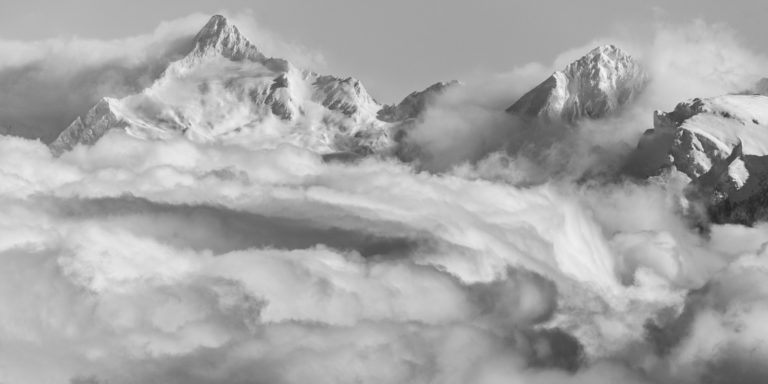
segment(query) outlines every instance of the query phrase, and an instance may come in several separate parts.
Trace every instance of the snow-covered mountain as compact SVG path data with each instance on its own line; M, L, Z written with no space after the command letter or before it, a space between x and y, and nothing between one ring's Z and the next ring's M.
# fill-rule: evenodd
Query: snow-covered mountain
M171 64L154 84L140 93L120 99L104 98L85 115L75 120L50 146L56 152L66 151L78 144L92 144L111 129L124 129L131 135L142 138L165 138L181 135L196 141L232 142L253 147L272 146L287 142L323 153L343 151L358 153L367 153L390 145L388 124L376 118L381 106L370 96L361 82L355 79L321 75L297 68L284 59L267 57L222 16L216 15L195 36L188 55Z
M257 47L241 34L236 26L229 24L228 20L223 16L219 15L214 15L204 27L198 32L193 41L193 47L186 57L176 63L176 67L190 67L194 64L207 58L222 56L234 61L250 60L257 62L263 62L269 59L264 54L259 51Z
M565 67L563 71L558 71L525 95L507 109L507 112L526 118L542 118L549 121L560 121L570 123L582 118L597 118L612 114L638 96L644 90L649 78L637 60L613 45L604 45L594 49L586 55Z
M654 128L644 134L628 165L628 170L636 176L647 177L658 174L664 170L673 168L685 174L692 179L688 198L702 199L716 221L752 223L755 218L755 199L761 199L768 190L768 97L760 95L727 95L706 99L694 99L678 104L672 112L654 112ZM767 207L762 200L759 205Z
M460 85L458 81L454 80L447 82L439 82L432 85L421 91L415 91L408 95L399 103L395 105L385 105L378 113L378 118L383 121L392 122L398 122L416 118L423 114L427 109L437 98L450 88Z

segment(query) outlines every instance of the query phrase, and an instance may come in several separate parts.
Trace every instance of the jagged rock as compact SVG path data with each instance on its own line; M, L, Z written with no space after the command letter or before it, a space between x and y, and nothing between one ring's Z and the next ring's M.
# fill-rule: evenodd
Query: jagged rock
M368 112L377 111L381 108L376 101L372 98L359 80L351 77L342 80L333 76L317 76L313 83L315 90L314 98L320 101L322 105L331 110L338 111L347 116L352 116L363 110Z
M118 101L111 98L103 98L92 108L89 111L83 118L79 117L63 131L55 141L51 145L52 150L58 154L71 149L76 144L92 145L110 129L127 127L128 123L117 110Z

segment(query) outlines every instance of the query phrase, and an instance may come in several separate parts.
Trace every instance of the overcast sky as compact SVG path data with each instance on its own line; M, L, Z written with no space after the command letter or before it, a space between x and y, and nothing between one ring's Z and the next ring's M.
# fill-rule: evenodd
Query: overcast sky
M633 1L601 0L564 1L545 0L529 1L489 0L464 1L428 0L287 0L271 1L249 0L187 0L183 1L127 0L1 0L0 5L0 39L34 40L66 36L101 38L116 38L151 32L160 22L196 13L215 13L224 10L234 13L250 11L259 23L282 38L317 50L323 54L329 72L339 75L352 75L363 80L373 95L383 102L392 102L415 90L440 80L465 79L479 73L501 72L532 61L550 63L558 53L602 36L619 34L631 29L633 34L659 20L675 23L701 18L711 22L722 22L732 27L747 45L761 52L768 52L768 40L763 39L768 5L765 1L729 1L716 0L688 1Z

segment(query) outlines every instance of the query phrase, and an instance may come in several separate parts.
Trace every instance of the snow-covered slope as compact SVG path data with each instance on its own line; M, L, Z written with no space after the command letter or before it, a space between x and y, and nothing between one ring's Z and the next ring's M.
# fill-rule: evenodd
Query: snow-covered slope
M727 95L708 99L694 99L678 104L672 112L664 112L656 111L654 115L654 128L645 133L637 148L638 159L655 165L646 167L646 175L655 174L665 167L674 165L677 169L694 179L709 171L716 162L726 158L741 140L744 155L759 156L768 155L768 97L757 95ZM731 179L736 184L744 184L737 173L731 173Z
M65 129L51 146L57 152L65 151L78 144L92 144L110 129L124 129L131 135L143 138L165 138L181 134L195 141L233 142L254 147L269 147L288 142L322 153L342 151L365 153L390 145L388 124L377 119L376 114L381 108L357 79L321 75L296 68L286 60L266 57L222 16L214 16L195 37L189 53L182 59L172 63L154 84L140 93L120 99L105 98Z
M378 119L389 122L398 122L416 118L423 114L427 109L435 100L439 96L449 89L460 84L457 80L446 82L438 82L421 91L415 91L408 95L398 105L385 105L378 113Z
M613 45L604 45L596 48L583 57L570 64L563 70L555 73L508 108L507 112L527 118L541 118L553 121L573 122L581 118L598 118L614 113L637 96L646 86L648 78L639 63L629 55Z
M672 112L654 112L654 128L646 132L631 157L628 170L637 176L648 177L672 167L690 177L696 194L701 196L720 221L731 221L750 222L733 216L742 204L766 193L768 178L768 97L760 95L727 95L706 99L694 99L678 104Z

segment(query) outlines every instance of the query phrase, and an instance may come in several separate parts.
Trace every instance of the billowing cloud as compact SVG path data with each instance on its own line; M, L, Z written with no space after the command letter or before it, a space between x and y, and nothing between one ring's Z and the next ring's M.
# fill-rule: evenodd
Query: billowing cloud
M5 304L0 312L0 360L4 361L3 379L12 382L287 382L503 382L514 379L529 382L645 382L647 375L673 375L661 363L643 368L615 357L641 353L648 359L661 359L647 325L666 312L687 309L686 290L699 287L732 256L697 236L673 211L675 200L664 186L579 187L566 182L524 189L471 177L418 173L405 164L372 159L355 164L323 163L318 155L290 146L258 151L192 143L181 139L161 142L142 141L115 130L91 148L80 147L55 159L42 143L9 137L0 138L0 201L4 214L0 218L0 294ZM719 244L737 234L717 230ZM738 234L753 239L763 232Z

